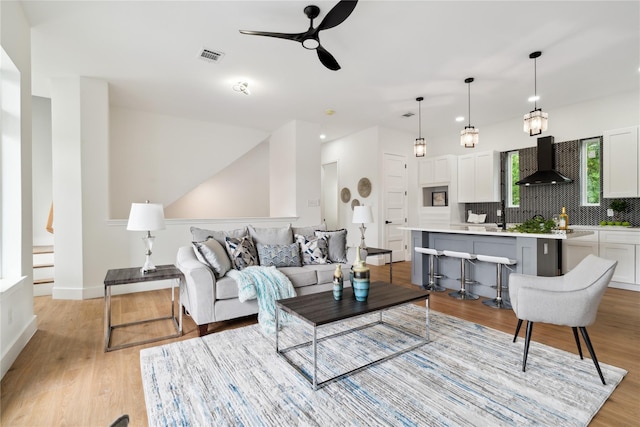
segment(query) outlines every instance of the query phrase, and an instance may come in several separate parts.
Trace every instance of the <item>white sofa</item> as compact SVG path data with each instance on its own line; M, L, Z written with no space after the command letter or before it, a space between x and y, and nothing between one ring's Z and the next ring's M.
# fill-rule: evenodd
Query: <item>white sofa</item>
M326 231L324 224L312 227L255 228L251 226L230 231L219 231L205 230L192 227L193 245L180 247L177 254L176 265L184 274L186 282L180 289L182 305L198 326L200 336L206 334L210 323L218 322L259 313L257 300L242 302L238 299L238 287L236 282L226 274L225 266L233 268L234 263L229 255L229 250L225 247L227 258L224 258L225 253L220 251L218 244L232 239L250 241L265 253L264 249L276 246L284 248L288 246L300 248L300 266L276 266L276 268L289 278L293 285L297 295L302 295L331 290L334 271L337 263L341 264L345 286L350 286L349 272L355 256L355 248L346 248L346 230ZM326 249L316 248L316 253L326 254L327 262L310 256L308 242L314 240L327 243ZM217 250L217 258L211 254L208 247L212 247ZM262 266L268 260L268 254L259 260Z

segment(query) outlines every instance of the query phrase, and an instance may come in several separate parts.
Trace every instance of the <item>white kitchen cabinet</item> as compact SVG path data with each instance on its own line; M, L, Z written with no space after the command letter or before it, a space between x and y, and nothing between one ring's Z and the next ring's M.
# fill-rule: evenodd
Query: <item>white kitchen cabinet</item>
M608 131L603 132L603 194L605 198L640 197L640 149L639 126L632 127Z
M424 186L435 186L449 183L451 179L451 165L454 160L454 156L446 155L447 156L442 156L424 159L419 161L418 166L418 171L419 185Z
M587 255L592 254L598 256L599 254L598 232L597 231L590 235L578 237L572 237L562 241L562 270L563 274L567 273L583 260Z
M636 253L637 246L640 246L640 233L636 232L614 231L599 231L599 254L603 258L619 261L612 280L625 283L636 283L637 258Z
M458 157L458 201L462 203L496 202L500 202L500 156L499 152L491 151L463 155Z

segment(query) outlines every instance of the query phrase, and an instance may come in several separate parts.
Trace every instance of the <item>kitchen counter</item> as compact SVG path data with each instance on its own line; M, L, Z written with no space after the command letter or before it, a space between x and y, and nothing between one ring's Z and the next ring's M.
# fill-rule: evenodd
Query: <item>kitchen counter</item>
M504 230L493 225L484 225L480 224L476 225L468 224L470 225L453 225L446 227L399 227L400 230L446 233L461 234L483 235L488 236L517 237L539 238L546 239L555 239L560 240L585 236L594 233L587 228L578 230L577 227L570 233L557 232L551 233L523 233L514 231ZM624 227L614 227L602 226L601 229L613 228L628 229Z
M421 247L488 255L508 257L517 261L513 268L513 272L538 276L555 276L560 274L562 242L569 239L590 235L595 233L588 229L575 230L570 233L555 233L551 234L539 233L522 233L479 224L480 225L462 225L423 227L403 227L399 229L411 231L411 248ZM471 269L472 278L479 283L471 286L470 292L489 298L495 297L495 287L496 275L495 264L475 261ZM442 286L454 290L459 290L460 261L454 258L440 257L440 274L445 276L440 282ZM429 271L428 257L413 253L411 283L418 285L426 284ZM508 283L507 277L511 270L506 269L503 284Z

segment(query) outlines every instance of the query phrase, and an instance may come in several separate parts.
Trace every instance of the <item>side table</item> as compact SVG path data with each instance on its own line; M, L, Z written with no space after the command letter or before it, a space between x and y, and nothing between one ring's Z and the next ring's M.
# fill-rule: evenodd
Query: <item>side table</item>
M178 291L178 319L175 315L175 286L171 285L171 314L166 316L150 319L141 320L133 322L112 325L111 312L111 295L113 286L135 283L176 279L179 287L184 283L184 275L178 268L173 265L159 265L154 272L142 273L140 267L108 270L104 280L105 290L105 306L104 311L105 321L105 344L104 351L106 352L171 338L180 337L182 334L182 314L180 298L180 291ZM113 346L110 345L111 335L114 329L145 323L163 320L171 319L176 330L175 334L134 342Z
M367 251L367 256L369 256L384 255L389 254L390 258L389 269L389 283L393 284L392 283L392 263L393 265L392 255L393 251L389 249L388 249L368 247L364 249Z

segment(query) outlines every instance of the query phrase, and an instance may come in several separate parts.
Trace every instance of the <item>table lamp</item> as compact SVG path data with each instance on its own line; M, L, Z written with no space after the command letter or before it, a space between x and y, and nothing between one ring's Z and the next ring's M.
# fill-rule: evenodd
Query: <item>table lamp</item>
M141 271L144 274L155 271L156 267L151 260L152 248L155 237L151 235L151 231L153 231L165 229L165 224L162 204L150 203L147 200L146 203L132 203L127 228L127 230L136 231L146 231L146 234L143 238L146 250L146 259Z
M354 209L352 221L354 223L360 223L361 238L360 249L366 249L365 238L365 234L366 228L364 224L369 223L373 223L373 218L371 208L370 206L355 206Z

